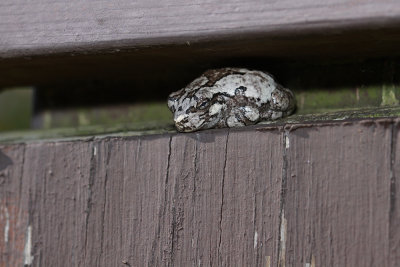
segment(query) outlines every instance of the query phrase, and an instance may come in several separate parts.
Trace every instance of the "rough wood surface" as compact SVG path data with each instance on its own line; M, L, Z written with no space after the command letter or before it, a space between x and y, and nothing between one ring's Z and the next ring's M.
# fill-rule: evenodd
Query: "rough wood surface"
M400 15L400 6L396 0L383 0L378 2L373 0L357 1L331 0L317 3L309 0L261 1L252 0L242 1L231 0L223 2L198 0L189 2L180 0L156 1L135 1L121 0L117 1L93 0L84 2L47 0L41 1L5 0L0 4L0 37L0 57L25 54L40 53L48 54L57 51L85 50L87 46L100 48L105 47L118 49L125 45L135 46L142 45L181 43L203 39L214 39L229 35L250 32L256 33L306 29L347 25L356 25L376 21L385 23L398 20Z
M28 185L28 181L23 179L24 165L24 155L25 145L15 145L13 146L1 146L0 149L0 266L4 267L23 266L29 260L25 251L29 243L27 242L29 217L29 196L26 190Z
M391 180L390 189L390 199L389 222L389 249L390 257L389 261L392 266L396 266L400 261L400 232L397 230L400 229L400 199L399 195L400 191L400 121L398 120L393 126L392 134L391 153L391 171L390 176Z
M398 187L399 165L399 120L385 119L278 126L262 125L240 129L214 130L185 134L172 134L132 137L112 137L88 140L41 142L0 146L0 219L0 266L12 266L23 263L34 266L288 266L394 266L398 263L399 239ZM7 221L9 225L8 241L4 242Z
M366 122L355 128L351 125L341 125L334 128L328 127L308 128L298 129L289 136L290 145L287 156L289 166L286 178L286 189L284 204L284 213L287 223L287 242L286 265L291 266L304 266L315 260L315 266L389 266L389 227L391 159L391 150L392 126L386 122Z
M299 59L304 70L304 58L313 61L319 57L326 67L326 58L357 59L368 57L389 57L399 56L400 36L400 3L395 0L373 1L333 0L318 2L307 0L263 1L253 0L243 1L231 0L222 2L214 0L198 1L167 0L162 2L121 0L117 1L91 0L85 2L48 0L42 1L5 0L0 3L0 87L29 85L63 88L81 90L87 80L94 83L98 95L99 87L119 88L118 94L125 94L126 88L145 91L150 88L165 92L176 90L208 68L223 67L237 65L255 67L256 61L261 64L261 68L270 71L274 59L278 61ZM114 97L111 93L106 99Z

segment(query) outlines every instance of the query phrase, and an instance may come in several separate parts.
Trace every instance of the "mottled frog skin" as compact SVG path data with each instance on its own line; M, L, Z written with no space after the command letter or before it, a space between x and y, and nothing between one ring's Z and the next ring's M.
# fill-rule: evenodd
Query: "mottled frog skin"
M209 70L193 81L186 87L176 92L170 94L168 100L168 107L173 112L175 124L178 131L185 132L190 132L204 129L230 127L236 127L254 124L262 120L274 120L291 114L295 108L295 99L292 92L275 82L272 76L264 72L239 68L223 68L219 69Z

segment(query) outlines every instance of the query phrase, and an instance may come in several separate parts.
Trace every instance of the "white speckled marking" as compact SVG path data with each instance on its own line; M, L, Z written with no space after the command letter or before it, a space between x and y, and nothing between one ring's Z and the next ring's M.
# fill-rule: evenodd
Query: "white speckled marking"
M186 118L186 116L184 115L179 115L179 116L175 118L175 122L179 122Z
M211 116L216 114L221 111L221 110L223 106L222 104L217 103L211 106L209 111L209 115L211 115Z
M251 121L257 121L259 118L259 113L258 109L247 106L245 107L244 108L245 112L244 114L246 117L247 118Z
M174 114L175 125L179 131L188 132L204 129L228 127L235 127L254 124L262 120L274 120L290 114L294 111L295 101L293 93L289 90L284 88L275 82L271 76L263 72L237 68L223 68L208 71L192 82L186 87L176 92L170 94L168 101L168 106Z

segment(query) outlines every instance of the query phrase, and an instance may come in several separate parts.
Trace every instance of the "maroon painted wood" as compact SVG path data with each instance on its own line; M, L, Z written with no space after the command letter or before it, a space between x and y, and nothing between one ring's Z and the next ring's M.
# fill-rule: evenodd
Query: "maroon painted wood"
M391 155L392 125L383 120L373 122L361 122L357 126L344 124L333 127L319 127L298 129L289 135L290 147L288 151L288 169L286 179L286 191L284 201L284 215L287 222L287 228L286 265L291 266L304 266L315 260L315 266L389 266L389 225L391 166Z
M391 171L390 176L391 180L390 187L390 198L389 221L389 254L390 256L389 261L392 266L396 266L400 261L400 234L398 229L400 229L400 197L398 197L400 190L400 121L398 120L392 127L391 157Z
M125 266L165 266L233 266L352 266L360 264L364 266L396 266L398 262L399 240L398 186L399 166L399 119L394 119L370 120L291 125L270 127L261 125L239 129L212 130L186 134L173 134L133 137L113 137L67 141L46 141L23 144L0 145L0 266L12 266L23 263L34 266ZM6 229L9 237L5 243Z
M26 190L28 186L29 180L24 180L23 176L24 170L24 159L25 145L2 145L0 149L0 266L23 266L26 261L24 250L28 243L28 237L33 233L29 226L29 195Z

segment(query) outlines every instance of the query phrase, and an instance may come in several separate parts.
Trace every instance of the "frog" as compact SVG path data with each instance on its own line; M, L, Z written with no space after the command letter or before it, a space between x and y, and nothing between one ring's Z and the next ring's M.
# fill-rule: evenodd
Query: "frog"
M296 104L295 97L292 91L277 83L272 75L264 71L252 70L244 68L234 68L228 67L208 70L188 84L187 86L169 95L167 103L168 107L172 111L176 129L180 132L192 132L207 129L233 127L239 127L256 124L261 121L272 121L292 114L295 110Z

